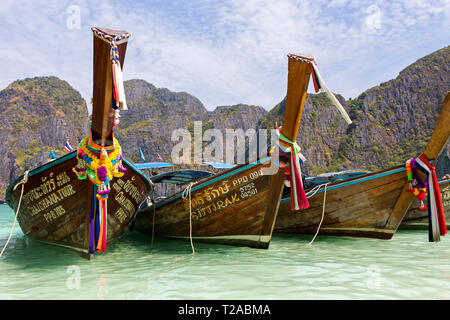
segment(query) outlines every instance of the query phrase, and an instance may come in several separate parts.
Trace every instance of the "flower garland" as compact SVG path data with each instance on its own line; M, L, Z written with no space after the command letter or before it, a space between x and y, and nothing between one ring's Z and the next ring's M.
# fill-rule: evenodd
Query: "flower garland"
M416 165L416 159L412 158L407 160L405 165L406 169L408 183L408 187L407 192L409 193L413 193L414 196L421 201L421 206L420 204L419 210L426 210L428 209L424 202L425 197L427 188L427 180L421 181L418 176L416 170L417 170Z
M88 136L82 140L78 146L77 154L78 164L73 168L73 172L77 175L78 179L83 180L87 178L94 184L94 189L89 222L89 253L102 252L106 251L107 233L107 199L110 192L110 182L115 177L122 177L127 170L122 166L122 153L121 148L116 138L113 138L113 146L109 147L102 147L93 142L91 136Z
M107 199L110 189L110 181L115 177L122 177L126 171L122 164L122 151L118 142L115 137L113 147L109 154L105 147L96 148L92 142L90 136L88 136L82 140L78 146L77 157L78 161L77 166L73 170L77 175L80 180L88 178L93 183L97 186L97 199Z

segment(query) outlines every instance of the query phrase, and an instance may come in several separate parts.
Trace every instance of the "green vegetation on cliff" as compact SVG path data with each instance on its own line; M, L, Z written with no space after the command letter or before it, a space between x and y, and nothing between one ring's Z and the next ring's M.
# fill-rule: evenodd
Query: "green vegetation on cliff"
M16 81L0 92L0 126L2 138L2 144L0 144L0 153L5 155L5 167L0 174L0 189L3 189L25 170L32 169L48 160L50 149L62 155L65 142L68 138L75 146L87 131L87 110L85 101L80 94L66 82L55 77L36 77Z
M301 126L297 141L308 161L302 166L303 173L312 174L349 169L377 170L403 164L405 160L422 153L431 135L445 95L450 86L450 47L446 47L422 58L401 71L396 78L369 89L359 95L356 99L345 101L340 95L336 95L348 112L353 122L348 126L324 93L307 95ZM2 139L0 150L4 156L5 169L0 174L0 192L25 169L30 169L48 160L50 149L62 155L65 140L69 138L74 146L87 132L87 111L86 104L81 95L66 82L55 77L37 77L16 81L0 92L0 132ZM116 135L122 146L124 155L132 161L140 162L138 149L142 148L147 161L155 161L158 153L166 161L170 161L171 151L175 143L170 138L175 129L184 128L193 134L193 121L202 121L202 131L213 128L221 130L225 134L225 129L273 129L275 124L282 125L285 103L285 99L268 112L261 107L240 104L232 106L221 106L208 112L199 99L185 92L173 92L165 88L158 88L143 80L132 79L124 83L129 110L122 112ZM438 162L439 175L450 172L450 148L448 145Z

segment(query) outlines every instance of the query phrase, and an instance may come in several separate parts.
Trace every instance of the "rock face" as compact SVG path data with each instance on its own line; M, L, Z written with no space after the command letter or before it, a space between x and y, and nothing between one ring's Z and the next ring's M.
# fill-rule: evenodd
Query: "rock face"
M391 167L403 163L407 159L420 154L426 146L434 128L446 93L450 86L450 47L446 47L423 58L401 71L396 79L383 83L364 92L356 99L348 102L350 114L355 123L348 127L345 137L341 141L336 153L336 161L340 161L349 166L363 166L370 169ZM448 154L448 145L443 155ZM439 161L445 162L442 157Z
M186 93L175 93L164 88L160 89L142 80L131 80L123 82L127 99L128 110L121 112L120 122L116 131L116 137L123 147L123 155L133 161L139 161L139 147L141 148L147 161L157 161L157 154L160 154L165 161L169 160L172 145L171 138L172 131L177 128L184 128L189 121L202 120L204 115L207 111L203 104L196 98Z
M208 111L198 99L185 92L173 92L164 88L158 88L142 80L130 80L124 82L125 92L127 99L128 111L122 111L120 121L116 132L116 136L123 146L123 155L133 161L142 161L139 157L139 147L143 151L146 161L157 161L157 154L160 154L165 161L170 161L172 147L178 142L172 142L171 136L174 129L187 129L193 138L194 121L201 121L203 131L213 128L221 130L225 138L225 128L241 128L245 130L249 128L256 128L268 111L260 107L244 105L226 106L217 107L214 111Z
M450 86L450 47L446 47L420 59L400 72L397 78L381 84L364 92L355 99L344 102L341 96L337 96L348 112L353 122L349 127L323 94L307 95L300 131L297 141L308 161L302 170L310 174L347 169L355 169L378 170L402 164L409 158L417 156L425 149L433 130L446 93ZM261 124L266 127L273 126L275 122L281 123L284 110L284 100L271 110ZM450 147L448 143L437 162L437 172L440 177L450 172Z
M16 81L0 92L0 132L1 136L0 153L5 156L4 167L0 172L0 198L3 199L6 188L11 183L26 170L32 169L48 161L50 150L54 151L57 156L65 153L63 149L67 138L75 148L78 142L87 133L88 115L86 103L82 96L66 82L55 77L37 77Z
M302 166L302 172L306 174L323 172L328 170L328 166L330 165L337 146L338 146L347 129L347 124L335 107L331 103L324 92L319 94L308 94L305 103L299 133L296 140L307 160ZM285 107L285 98L281 103L271 110L261 123L261 128L272 128L277 123L282 125ZM345 101L341 95L336 96L344 107L346 107Z
M336 95L348 112L353 122L349 127L325 94L308 94L297 141L308 161L302 167L303 172L310 175L330 171L349 169L377 170L403 164L406 159L416 156L424 150L434 128L446 92L450 87L450 47L446 47L420 59L399 73L398 77L367 90L353 100L345 101L342 96ZM66 82L54 77L40 77L16 81L0 92L0 133L3 141L0 146L6 168L0 172L0 199L4 199L5 187L26 170L47 162L50 149L62 156L65 140L69 138L74 148L88 132L86 104L79 93ZM202 121L202 131L213 128L221 131L225 143L226 129L272 129L276 123L282 124L285 105L284 99L269 112L260 107L247 105L221 106L209 112L198 99L186 92L173 92L164 88L158 88L143 80L129 80L124 83L129 111L121 111L121 120L115 135L123 147L124 156L134 162L142 162L139 157L139 147L143 152L147 161L157 161L157 153L166 161L171 161L171 150L176 143L170 139L174 129L187 129L192 135L195 121ZM450 172L450 146L448 145L437 162L437 170L439 177Z

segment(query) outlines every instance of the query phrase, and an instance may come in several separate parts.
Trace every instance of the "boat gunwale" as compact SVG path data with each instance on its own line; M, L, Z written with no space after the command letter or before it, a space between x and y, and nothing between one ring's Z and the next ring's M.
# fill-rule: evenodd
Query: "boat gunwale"
M398 166L389 168L373 172L358 176L342 181L337 181L332 183L327 186L327 191L329 191L350 185L367 181L404 171L406 170L404 165L400 165ZM280 204L290 200L290 196L281 199ZM325 190L321 189L314 194L323 193ZM307 193L314 188L310 188L304 191ZM430 163L433 163L434 161L430 159ZM446 180L444 181L450 180L450 178ZM360 180L362 181L355 181Z
M77 156L77 149L68 154L60 157L54 160L41 165L32 170L28 174L28 178L36 175L73 158ZM122 159L125 163L139 175L143 178L144 183L148 185L146 186L151 190L151 183L148 177L137 168L129 161L122 157ZM24 174L20 175L14 182L9 185L5 193L5 201L9 206L10 201L10 197L13 187L23 179Z
M220 173L209 177L205 179L198 182L200 184L192 186L191 191L195 191L199 189L203 188L213 183L221 180L231 175L236 174L243 171L264 163L268 162L270 159L270 157L266 157L259 159L255 162L243 164L237 167L231 168ZM152 205L137 211L136 216L148 210L153 207L158 208L179 198L182 196L183 190L173 194L169 197L160 201L159 201Z
M343 181L337 181L332 183L327 186L327 191L328 191L344 187L358 183L360 183L382 177L394 174L400 172L405 171L405 167L400 165L398 166L378 171L351 178ZM283 198L280 202L282 203L290 200L290 196ZM314 194L323 193L325 190L321 189ZM308 192L314 188L310 188L304 191ZM362 181L356 181L360 179Z

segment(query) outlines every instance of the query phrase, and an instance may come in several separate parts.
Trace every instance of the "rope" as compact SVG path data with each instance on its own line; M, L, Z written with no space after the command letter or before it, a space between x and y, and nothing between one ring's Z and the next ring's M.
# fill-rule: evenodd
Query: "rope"
M17 209L15 215L14 221L8 238L7 241L2 250L0 253L0 258L3 254L3 253L8 245L13 233L14 228L16 223L20 207L22 199L24 188L25 183L27 183L28 179L28 175L29 171L27 169L24 174L24 178L14 186L13 191L15 191L17 187L21 184L22 186L21 192L19 200Z
M312 244L315 240L318 234L324 218L325 211L326 197L327 187L328 183L326 183L315 187L310 191L312 191L317 188L314 193L306 197L308 197L308 198L313 196L314 195L319 191L322 186L324 186L323 208L322 215L319 225L315 234L313 238L309 243L305 244L302 245L305 246L311 246Z
M313 196L320 190L322 186L326 185L328 183L324 184L323 184L316 186L309 191L308 192L306 195L307 195L307 198L309 198ZM313 192L312 194L310 193Z
M151 241L150 254L152 254L153 245L154 239L155 221L155 214L156 206L154 202L153 205L153 209L152 226L152 236Z
M309 58L303 57L293 54L288 54L287 57L293 59L298 60L298 61L317 65L317 62L315 61L313 57Z
M193 245L192 234L192 207L191 196L191 192L192 186L196 183L191 182L184 190L182 194L182 199L185 200L188 196L189 198L189 202L190 226L190 241L192 250L192 254L195 254L195 250Z
M146 202L147 200L147 205L149 205L149 201L153 204L153 208L152 227L152 236L151 241L150 254L152 254L153 245L154 241L155 221L155 216L156 204L155 206L156 201L152 201L154 200L149 196L147 196ZM156 192L156 187L154 183L149 178L149 181L151 185L152 193L150 193L154 196Z
M95 34L109 42L110 42L111 50L111 59L115 65L119 63L119 55L117 43L118 42L124 39L128 39L131 35L130 33L126 32L125 33L114 36L109 35L103 32L97 28L94 27L90 29L95 33Z

